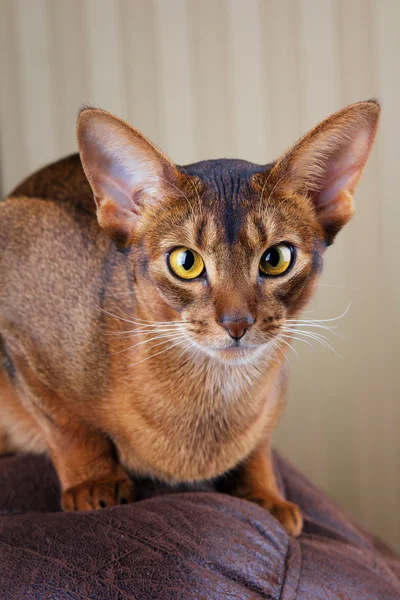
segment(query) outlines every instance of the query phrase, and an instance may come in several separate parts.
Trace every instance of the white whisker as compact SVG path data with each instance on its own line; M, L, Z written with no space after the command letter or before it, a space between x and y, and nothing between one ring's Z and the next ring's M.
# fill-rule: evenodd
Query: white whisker
M324 323L336 321L344 317L348 312L351 306L352 302L350 301L347 307L344 312L340 315L334 318L324 319L311 319L312 322ZM301 319L297 321L308 321L308 319L301 320ZM287 320L290 321L290 318Z
M358 288L354 288L352 287L334 284L320 283L318 283L317 286L320 287L328 287L342 289L355 291L359 289Z
M144 329L153 326L159 327L175 325L176 324L177 326L183 324L190 323L190 321L159 321L161 322L156 321L140 322L136 317L133 319L128 319L115 314L97 305L95 305L97 309L110 316L119 320L127 323L131 325L136 325L136 326ZM120 333L127 333L125 332L117 332Z
M160 351L153 355L151 355L137 362L130 365L129 364L129 368L137 365L163 353L177 346L187 342L187 338L185 335L185 339L179 341L165 349ZM165 343L167 342L162 342Z
M284 339L283 340L282 334L281 334L277 336L280 342L285 344L286 345L296 354L299 359L300 357L298 353L294 347L288 342Z
M303 331L301 330L296 330L294 331L287 328L283 331L292 335L302 336L318 341L322 344L327 343L327 339L326 337L321 335L314 332Z
M201 352L200 351L196 345L189 339L187 339L192 355L198 354ZM177 357L176 360L177 364L179 360L183 355L184 353L188 351L189 348L185 347L187 348L183 348L183 349ZM179 364L178 367L179 369Z
M277 350L282 354L284 358L288 363L291 370L293 367L287 353L286 354L280 346L278 340L273 340L269 342L270 347L271 346L274 356L278 355L277 354Z
M337 328L337 326L329 326L319 323L315 323L311 321L310 322L304 321L295 321L287 320L287 324L288 323L290 327L296 328L303 327L310 327L320 329L322 329L331 333L337 336L339 335L333 330Z
M304 335L313 339L322 340L327 340L326 336L323 335L319 333L312 331L308 331L300 329L291 329L290 327L286 327L285 326L284 331L292 333L298 335Z
M162 339L166 341L175 340L186 335L182 333L178 336L174 333L167 334L162 334L153 336L153 337L139 342L122 350L110 354L113 356L126 352L131 351L130 354L133 354L139 347L149 343L155 341Z
M105 309L97 305L95 305L97 309L110 316L119 320L126 322L130 324L135 324L130 320L126 319L108 311Z
M313 332L307 332L296 330L296 336L303 336L316 341L320 343L325 347L329 349L341 359L342 359L341 355L331 346L324 336L317 334ZM289 329L285 331L291 335L292 339L295 339L295 337ZM307 341L303 339L298 337L297 337L297 341Z
M287 334L283 333L284 334L280 334L284 337L287 337L292 340L301 341L307 344L311 347L314 352L315 350L315 349L313 345L308 341L304 339L300 338L297 337L291 334Z
M138 328L124 331L112 332L104 332L111 336L128 337L142 335L148 335L154 333L159 333L178 332L186 329L177 325L173 327L163 326L165 327L156 327L152 329L148 328Z
M168 341L174 341L178 339L188 337L184 334L182 333L178 335L173 334L169 335L164 335L156 336L150 339L146 340L144 340L138 343L131 347L132 351L131 355L132 354L140 347L144 345L153 341L164 340L158 343L160 344L153 345L152 344L151 349Z
M143 325L148 324L152 325L165 324L173 324L188 323L191 321L186 321L180 320L176 321L172 320L168 321L159 321L144 319L141 318L136 316L132 317L126 313L119 307L117 307L117 311L118 310L126 317L132 320L132 322L136 324L136 322Z

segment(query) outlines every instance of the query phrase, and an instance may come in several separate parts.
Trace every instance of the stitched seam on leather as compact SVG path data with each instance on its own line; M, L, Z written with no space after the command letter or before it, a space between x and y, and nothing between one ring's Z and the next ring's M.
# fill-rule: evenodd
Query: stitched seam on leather
M285 558L284 569L282 580L282 585L280 593L279 600L294 600L296 599L300 581L302 566L302 557L301 546L299 542L293 538L288 538L288 546ZM294 586L294 589L289 589L288 585Z

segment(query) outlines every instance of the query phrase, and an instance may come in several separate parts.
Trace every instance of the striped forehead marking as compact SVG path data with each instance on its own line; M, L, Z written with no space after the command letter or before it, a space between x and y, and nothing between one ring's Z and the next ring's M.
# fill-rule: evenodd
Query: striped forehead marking
M250 207L248 202L257 201L256 191L250 186L250 179L256 173L265 173L268 167L240 160L220 159L200 162L187 166L182 170L188 175L197 177L202 181L203 187L202 202L207 206L209 213L219 224L219 233L225 242L231 245L237 243L244 225ZM204 234L198 230L197 239L204 245Z

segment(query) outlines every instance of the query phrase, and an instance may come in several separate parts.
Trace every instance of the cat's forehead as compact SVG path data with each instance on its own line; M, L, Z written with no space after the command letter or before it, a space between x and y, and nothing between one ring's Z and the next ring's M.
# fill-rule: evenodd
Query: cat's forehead
M268 166L255 164L244 160L234 159L214 159L191 164L180 168L185 174L200 180L205 202L210 201L213 205L215 200L219 200L221 209L228 205L233 205L238 207L239 203L253 191L250 182L253 176L257 174L267 174L271 165Z
M216 159L196 163L180 168L181 172L200 181L201 206L207 210L202 212L203 218L199 227L199 236L203 237L201 230L210 230L216 227L219 241L225 241L229 244L235 244L245 232L248 221L249 214L254 212L259 203L259 190L251 184L252 177L257 174L268 174L269 166L255 164L244 160L234 159ZM212 220L207 227L206 222Z
M221 180L230 180L233 184L248 182L252 176L257 173L267 173L272 165L260 165L245 160L235 159L213 159L190 164L183 167L178 167L185 173L191 176L199 177L204 183L213 184L217 184Z

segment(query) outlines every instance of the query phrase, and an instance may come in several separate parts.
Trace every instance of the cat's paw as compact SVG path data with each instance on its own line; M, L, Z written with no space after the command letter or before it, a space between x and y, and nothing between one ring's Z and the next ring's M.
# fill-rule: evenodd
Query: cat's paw
M271 498L261 499L257 498L254 501L267 510L278 520L287 532L289 534L295 537L300 536L303 526L303 519L299 507L294 503L278 498Z
M135 496L133 483L126 473L120 472L118 474L94 481L86 481L65 490L62 495L61 505L63 510L68 512L73 511L89 511L132 502Z
M300 509L296 504L283 500L275 503L268 509L274 517L278 520L289 534L295 537L300 536L303 526L303 520Z

